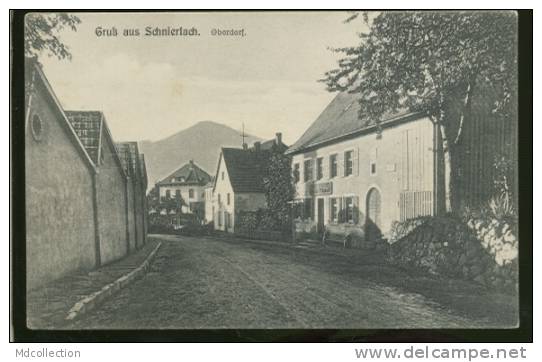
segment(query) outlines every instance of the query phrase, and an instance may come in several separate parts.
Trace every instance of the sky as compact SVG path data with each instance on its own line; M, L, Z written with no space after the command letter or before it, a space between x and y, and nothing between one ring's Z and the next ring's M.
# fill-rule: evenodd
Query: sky
M239 130L244 122L247 133L264 138L272 138L276 132L282 132L284 141L289 144L295 143L336 94L326 91L325 84L316 81L322 78L325 72L335 68L340 55L328 48L355 45L359 42L357 32L364 30L360 22L342 23L349 15L343 12L247 12L243 13L220 12L216 13L88 13L75 14L82 20L76 32L62 30L59 37L71 50L72 60L61 60L45 56L40 57L46 75L65 110L103 110L115 141L159 140L204 120L221 123ZM199 29L200 37L125 37L121 35L123 29L139 29L142 34L147 26L164 28L168 26ZM245 29L245 36L211 36L212 29ZM118 37L96 36L97 27L117 30Z

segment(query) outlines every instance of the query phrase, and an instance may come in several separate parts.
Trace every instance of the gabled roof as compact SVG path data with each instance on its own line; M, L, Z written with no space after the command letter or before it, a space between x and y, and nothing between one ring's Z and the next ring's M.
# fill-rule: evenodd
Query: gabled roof
M221 158L227 169L231 185L235 193L260 193L265 192L263 181L263 177L266 165L271 154L269 151L264 150L256 151L252 149L222 148Z
M205 171L191 160L191 161L184 165L167 176L158 182L157 185L204 185L211 181L211 176Z
M364 122L359 119L359 112L361 107L359 102L358 95L346 92L341 92L336 96L307 130L287 151L289 154L298 152L326 143L337 141L343 137L354 135L360 132L367 131L376 125L375 121ZM406 110L391 112L383 116L381 120L381 126L385 126L390 122L410 116L415 116L419 115Z
M98 159L101 145L102 125L104 117L101 111L64 111L67 117L88 154L95 164L99 164Z
M59 117L59 122L66 130L69 137L85 163L95 172L96 170L96 166L94 162L87 152L84 146L75 131L67 117L47 78L46 77L41 66L35 57L31 58L25 57L25 82L28 86L30 91L34 91L36 84L40 84L45 91L44 92L53 108ZM28 120L28 110L29 104L27 104L27 119ZM25 130L27 126L28 121L25 122Z
M140 177L140 171L139 154L138 149L137 142L121 142L116 144L116 148L119 155L122 166L126 174L131 177Z

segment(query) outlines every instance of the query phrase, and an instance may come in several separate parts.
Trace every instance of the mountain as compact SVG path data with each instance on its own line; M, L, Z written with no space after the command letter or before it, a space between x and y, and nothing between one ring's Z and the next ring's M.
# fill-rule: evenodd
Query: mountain
M242 143L241 132L219 123L208 121L203 121L164 139L157 141L145 141L139 142L140 152L144 153L146 163L149 186L149 190L159 180L191 160L192 160L212 176L214 175L221 147L241 147ZM256 136L246 135L246 143L250 145L256 141L262 141Z

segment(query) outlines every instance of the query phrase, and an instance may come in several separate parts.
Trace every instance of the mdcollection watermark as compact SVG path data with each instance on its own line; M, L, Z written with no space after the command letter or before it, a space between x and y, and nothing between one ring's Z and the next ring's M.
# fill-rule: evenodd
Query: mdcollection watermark
M18 358L80 358L82 353L78 350L74 350L63 348L50 348L44 347L39 349L23 348L19 348L15 349L15 357Z

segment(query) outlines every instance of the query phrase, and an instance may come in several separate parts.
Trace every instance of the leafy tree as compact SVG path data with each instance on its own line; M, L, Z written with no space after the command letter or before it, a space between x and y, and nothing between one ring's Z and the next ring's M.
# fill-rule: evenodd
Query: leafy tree
M360 119L365 122L378 120L388 113L406 109L427 114L440 130L442 155L444 162L446 210L454 210L457 201L453 193L457 167L460 162L456 150L461 140L465 122L469 122L469 112L473 95L477 92L484 92L492 97L493 112L499 117L515 119L517 90L517 20L514 12L467 11L434 12L384 12L376 14L368 13L353 13L345 22L361 20L368 31L359 34L360 42L357 46L334 49L345 56L338 62L338 68L327 72L323 80L331 91L347 91L358 94L361 106ZM454 111L450 110L453 103Z
M293 181L293 176L291 166L291 158L282 152L277 150L273 150L269 158L265 173L263 180L266 193L267 207L267 219L271 218L274 220L267 220L265 224L275 224L276 227L284 230L289 228L291 219L291 207L290 203L294 196L295 192L295 187Z
M25 56L30 57L35 57L45 51L50 56L55 56L59 59L71 59L71 54L68 47L61 41L58 35L61 30L67 27L73 31L77 31L77 26L81 21L77 16L64 13L30 13L25 15L25 34L24 38L25 44Z

